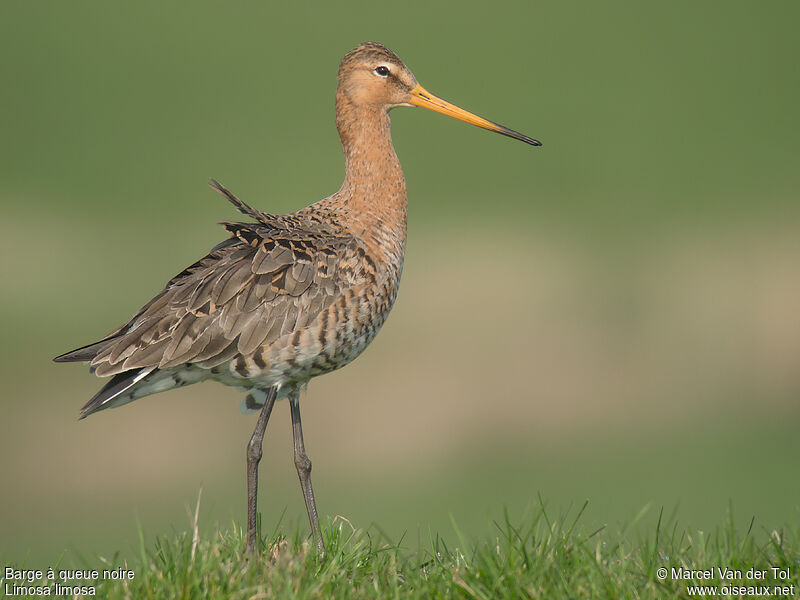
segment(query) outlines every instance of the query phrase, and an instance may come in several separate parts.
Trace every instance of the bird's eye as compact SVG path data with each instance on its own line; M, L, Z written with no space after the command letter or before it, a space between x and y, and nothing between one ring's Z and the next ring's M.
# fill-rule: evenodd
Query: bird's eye
M387 77L389 74L389 69L385 66L378 66L375 70L376 74L382 77Z

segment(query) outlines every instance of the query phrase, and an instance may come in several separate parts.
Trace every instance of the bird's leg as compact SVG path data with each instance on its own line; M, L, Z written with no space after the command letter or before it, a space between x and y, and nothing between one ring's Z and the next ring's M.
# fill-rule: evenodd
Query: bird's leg
M247 459L248 513L247 546L248 553L255 554L257 542L257 503L258 467L262 454L262 444L265 431L276 398L277 388L273 387L266 390L266 396L265 403L259 415L256 426L247 447Z
M325 548L318 522L317 510L310 476L312 465L305 451L299 405L299 388L295 388L289 397L293 430L294 450L294 460L302 490L313 535L316 539L320 552L324 552Z

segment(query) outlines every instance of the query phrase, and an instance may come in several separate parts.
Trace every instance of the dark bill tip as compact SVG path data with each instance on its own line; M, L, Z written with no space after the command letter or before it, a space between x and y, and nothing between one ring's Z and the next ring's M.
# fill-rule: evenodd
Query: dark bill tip
M492 123L498 128L493 131L501 134L526 143L533 146L543 146L542 142L496 123Z

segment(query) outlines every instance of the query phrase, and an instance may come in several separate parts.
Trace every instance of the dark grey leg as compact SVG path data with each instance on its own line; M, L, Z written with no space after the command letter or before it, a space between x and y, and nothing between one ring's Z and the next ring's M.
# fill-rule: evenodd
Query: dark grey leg
M299 388L295 388L289 396L293 431L294 449L294 460L301 486L313 535L316 539L320 553L325 551L324 544L318 524L318 517L314 495L310 477L312 465L305 451L299 405Z
M259 415L256 426L247 447L247 459L248 513L247 546L247 552L251 554L255 553L257 544L257 499L258 477L258 467L262 454L262 444L265 431L276 398L277 388L273 387L266 391L266 398L265 403Z

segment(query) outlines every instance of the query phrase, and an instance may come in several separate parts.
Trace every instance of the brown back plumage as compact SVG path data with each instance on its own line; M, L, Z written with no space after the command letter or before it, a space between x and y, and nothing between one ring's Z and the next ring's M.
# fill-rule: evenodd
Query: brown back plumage
M301 227L296 217L287 222L280 216L266 214L251 208L220 186L216 186L243 212L261 220L259 224L223 222L232 237L218 245L204 257L171 279L162 290L124 325L99 342L58 357L56 361L90 361L97 375L107 376L145 367L171 368L186 363L197 363L210 369L238 355L248 355L259 347L307 325L345 289L363 281L363 275L350 268L338 268L353 262L346 259L358 255L360 245L351 235L335 235L307 219Z

